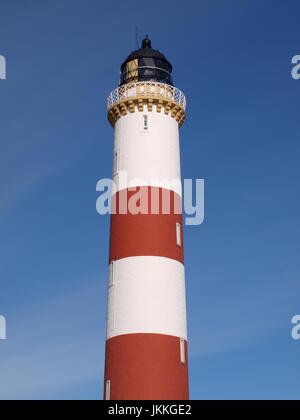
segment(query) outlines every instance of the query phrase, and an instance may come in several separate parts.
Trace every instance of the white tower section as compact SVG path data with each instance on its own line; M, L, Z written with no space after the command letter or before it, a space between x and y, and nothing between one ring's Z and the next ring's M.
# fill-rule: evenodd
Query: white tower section
M153 186L174 190L181 195L180 183L170 186L181 179L179 139L179 127L183 124L185 116L186 100L184 95L179 89L165 84L146 82L139 82L121 86L112 92L108 99L109 119L114 126L114 179L118 190L132 186L140 186L142 181L144 185ZM120 182L120 172L127 172L127 186Z

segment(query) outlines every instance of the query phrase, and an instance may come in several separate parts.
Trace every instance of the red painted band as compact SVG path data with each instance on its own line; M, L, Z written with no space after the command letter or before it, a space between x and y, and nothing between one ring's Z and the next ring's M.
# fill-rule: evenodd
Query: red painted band
M133 214L127 210L127 214L121 214L120 205L120 198L123 202L123 212L130 206L135 193L127 190L124 190L114 196L113 200L114 202L113 207L116 211L111 217L110 246L110 253L109 262L125 258L136 256L159 256L174 259L184 264L182 217L182 206L180 196L173 192L151 187L140 187L140 193L146 203L143 207L143 214ZM169 195L170 209L169 214L163 214L167 209L167 205L162 205L162 199L163 195ZM176 226L178 222L181 227L181 244L178 246L177 239ZM156 209L158 214L151 214L151 209ZM160 197L160 201L158 202L156 197Z
M106 344L106 356L105 389L107 381L110 381L110 400L189 400L189 395L188 374L187 351L187 342L184 343L185 357L185 363L181 362L180 339L176 337L156 334L133 334L118 336L108 340ZM106 398L105 391L104 392L104 398Z

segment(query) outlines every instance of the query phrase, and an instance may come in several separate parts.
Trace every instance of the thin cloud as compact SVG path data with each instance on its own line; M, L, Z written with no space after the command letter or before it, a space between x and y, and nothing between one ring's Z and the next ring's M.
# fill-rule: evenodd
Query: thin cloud
M99 379L99 394L103 375L105 319L105 296L101 295L100 280L67 296L63 296L32 308L26 316L9 320L8 340L2 345L0 363L0 399L28 399L51 398L51 394L65 391L71 387Z
M210 302L200 302L197 308L198 316L195 315L195 308L192 308L192 315L189 323L190 327L189 333L190 341L190 354L191 358L205 357L211 355L239 350L254 345L259 341L264 340L286 328L286 336L288 337L290 333L289 327L290 327L289 321L291 316L291 309L299 300L298 280L289 279L285 279L285 288L275 283L268 293L259 289L245 291L242 297L238 291L233 295L219 293L213 298L207 300Z

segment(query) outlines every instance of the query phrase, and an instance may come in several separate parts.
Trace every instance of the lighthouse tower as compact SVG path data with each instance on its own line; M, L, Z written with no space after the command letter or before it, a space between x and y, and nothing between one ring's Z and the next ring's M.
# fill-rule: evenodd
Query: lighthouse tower
M132 53L121 66L120 86L112 92L108 99L108 120L114 128L114 153L113 178L117 189L113 193L113 210L111 219L106 347L104 400L185 400L189 398L187 344L185 278L182 227L182 201L180 163L179 130L185 119L186 98L172 83L172 66L163 54L152 48L151 42L147 36L139 50Z

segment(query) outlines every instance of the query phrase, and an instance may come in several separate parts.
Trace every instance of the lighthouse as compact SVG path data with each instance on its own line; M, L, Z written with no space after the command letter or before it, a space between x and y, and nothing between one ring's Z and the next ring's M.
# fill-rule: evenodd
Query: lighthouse
M151 40L147 36L137 51L132 52L121 66L120 85L107 97L108 119L114 130L113 179L115 187L113 192L110 239L106 345L104 391L104 400L187 400L189 396L185 276L183 245L182 200L179 131L186 117L186 99L183 93L173 85L172 65L162 53L152 48Z

